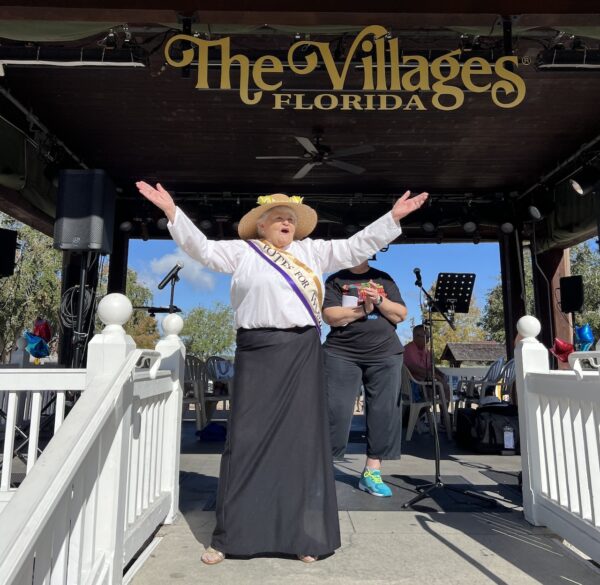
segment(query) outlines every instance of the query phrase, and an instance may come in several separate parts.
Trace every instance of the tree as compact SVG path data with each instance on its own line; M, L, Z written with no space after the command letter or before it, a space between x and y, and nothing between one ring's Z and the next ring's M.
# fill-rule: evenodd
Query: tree
M200 307L194 309L187 314L184 319L184 326L181 336L188 352L204 359L212 355L230 354L233 350L235 339L235 333L232 308L217 302L212 309Z
M505 342L505 335L504 312L502 285L499 280L495 287L489 290L486 296L486 302L480 324L485 333L487 339L495 341L504 344Z
M52 239L27 226L20 224L8 216L0 213L0 226L18 231L19 246L14 275L0 280L0 363L6 362L17 340L26 329L32 330L35 318L43 315L49 322L53 333L58 332L58 318L60 303L60 273L62 265L61 253L53 249ZM0 253L13 253L3 249Z

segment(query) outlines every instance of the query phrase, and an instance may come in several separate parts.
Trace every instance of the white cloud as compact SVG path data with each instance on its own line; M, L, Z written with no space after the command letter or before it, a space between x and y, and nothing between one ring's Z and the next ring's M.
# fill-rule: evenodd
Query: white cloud
M181 250L177 250L173 253L167 254L159 258L155 258L150 261L151 276L146 274L144 275L145 279L156 281L156 285L162 279L177 262L182 263L184 267L179 274L182 279L191 284L194 289L199 290L210 290L214 289L215 283L214 275L205 268L187 256Z

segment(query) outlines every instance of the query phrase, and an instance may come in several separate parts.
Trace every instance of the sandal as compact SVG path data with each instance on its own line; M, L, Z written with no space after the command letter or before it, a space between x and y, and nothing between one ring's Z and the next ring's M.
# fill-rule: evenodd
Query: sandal
M221 562L225 559L225 554L211 547L208 547L202 555L201 558L202 562L208 565L212 565L217 564Z
M312 563L318 560L318 556L304 555L297 555L297 558L301 561L305 563Z

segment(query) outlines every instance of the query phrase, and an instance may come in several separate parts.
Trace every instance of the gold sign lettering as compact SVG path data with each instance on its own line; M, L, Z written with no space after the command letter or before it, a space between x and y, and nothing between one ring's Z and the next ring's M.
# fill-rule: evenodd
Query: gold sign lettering
M382 110L423 111L430 107L445 111L454 111L465 103L465 92L488 94L493 104L501 108L514 108L525 100L526 88L523 78L516 73L518 58L514 56L501 57L494 64L480 57L472 57L460 62L461 50L451 51L430 62L423 55L403 55L397 38L387 38L387 29L376 24L365 28L355 37L342 63L336 63L329 43L306 40L297 41L288 49L286 61L271 55L264 55L251 62L247 56L240 54L231 55L231 39L227 37L216 40L207 40L181 34L171 37L165 46L165 58L169 65L179 68L197 64L196 89L210 89L209 71L209 48L220 52L220 72L219 89L232 89L232 70L239 71L239 93L241 101L248 105L256 105L264 99L266 93L272 95L274 109L363 111ZM297 76L309 76L319 68L325 69L331 87L323 87L323 93L286 93L284 79L286 68ZM362 75L362 87L357 93L348 93L345 87L351 71ZM174 45L182 41L192 46L176 53Z

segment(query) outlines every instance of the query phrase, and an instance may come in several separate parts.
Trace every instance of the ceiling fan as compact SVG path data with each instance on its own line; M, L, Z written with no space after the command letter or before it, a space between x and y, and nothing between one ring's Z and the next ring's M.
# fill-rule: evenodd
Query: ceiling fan
M365 168L349 163L337 160L339 158L373 152L374 148L369 145L356 146L334 151L328 146L322 143L322 135L318 132L312 140L306 137L298 136L292 136L298 141L305 151L302 156L256 156L255 158L261 160L271 160L275 159L284 160L304 160L306 162L293 177L294 180L303 178L315 167L323 165L327 165L355 174L360 174L365 172Z

